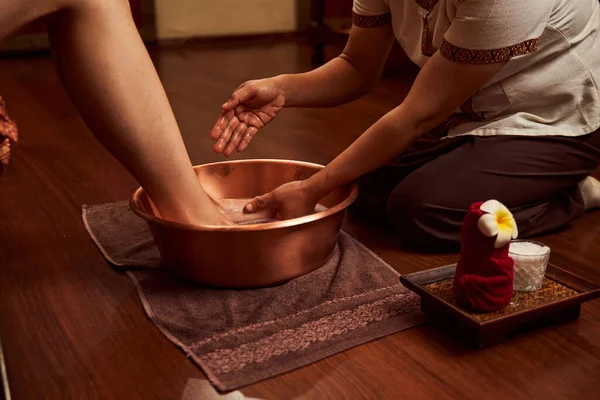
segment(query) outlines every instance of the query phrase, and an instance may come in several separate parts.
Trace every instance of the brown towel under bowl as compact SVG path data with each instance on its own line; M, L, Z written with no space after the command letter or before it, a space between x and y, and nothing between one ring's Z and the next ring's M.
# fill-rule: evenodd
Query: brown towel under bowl
M202 287L185 281L171 274L161 263L161 259L146 223L131 212L126 201L108 204L83 207L83 220L90 235L106 259L129 275L137 289L146 314L165 336L201 367L212 383L221 391L228 391L299 368L350 348L417 325L423 321L419 297L402 286L397 272L350 236L341 231L333 256L322 268L278 286L252 290L221 290Z

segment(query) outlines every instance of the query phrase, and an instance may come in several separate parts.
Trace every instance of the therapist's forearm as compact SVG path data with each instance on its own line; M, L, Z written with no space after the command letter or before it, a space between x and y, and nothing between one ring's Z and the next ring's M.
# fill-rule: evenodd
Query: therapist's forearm
M460 105L488 82L502 69L505 63L482 64L458 63L446 59L437 52L424 66L415 81L411 90L401 105L388 113L372 126L348 148L321 171L305 182L315 198L320 198L336 188L345 185L363 175L374 170L390 161L404 151L417 138L440 123Z
M361 72L347 56L342 55L322 66L310 72L298 74L286 74L275 77L277 84L285 92L286 107L332 107L346 103L362 96L370 91L378 80L378 74Z
M322 170L306 181L311 191L319 198L324 196L333 190L349 183L361 176L382 166L403 152L413 141L443 120L446 115L439 115L426 118L415 118L413 113L409 112L405 106L401 105L381 118L349 147Z

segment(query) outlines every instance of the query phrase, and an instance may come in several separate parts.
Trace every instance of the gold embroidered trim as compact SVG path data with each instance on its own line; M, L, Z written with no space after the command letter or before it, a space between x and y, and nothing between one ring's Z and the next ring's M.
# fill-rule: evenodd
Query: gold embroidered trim
M366 16L357 14L353 12L352 15L352 21L355 26L363 28L375 28L386 25L391 24L392 20L391 13L389 12L384 14L372 16Z
M452 61L476 64L487 64L507 61L513 57L533 53L538 49L540 42L540 38L535 38L513 45L497 49L483 50L474 50L462 48L454 45L444 40L440 49L440 53L446 58Z

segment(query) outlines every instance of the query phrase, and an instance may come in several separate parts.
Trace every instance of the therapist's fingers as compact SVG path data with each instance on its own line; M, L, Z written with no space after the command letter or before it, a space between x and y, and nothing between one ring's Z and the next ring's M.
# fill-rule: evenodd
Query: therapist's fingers
M246 204L244 208L244 212L249 213L255 213L262 210L275 206L277 202L276 197L273 192L269 192L260 196L258 196L251 200Z
M239 119L245 123L249 126L254 126L258 128L264 127L266 124L261 117L265 118L265 121L267 121L271 118L269 116L260 110L254 110L254 112L249 111L245 111L239 106L236 110Z
M223 111L218 117L216 122L211 131L211 139L216 140L221 136L228 124L230 119L234 116L234 111L226 111L228 112Z
M238 146L237 151L241 153L242 152L247 148L256 133L257 133L258 129L255 127L250 126L252 127L248 127L245 133Z
M221 137L217 140L222 142L222 150L224 150L229 142L233 133L236 129L240 122L238 118L234 116L229 122Z
M237 127L233 133L229 142L224 152L224 156L228 157L235 151L246 132L247 126L244 122L240 122Z
M213 150L218 153L223 152L227 146L233 133L239 124L240 123L237 117L233 117L228 124L221 135L217 140L217 141L213 147Z

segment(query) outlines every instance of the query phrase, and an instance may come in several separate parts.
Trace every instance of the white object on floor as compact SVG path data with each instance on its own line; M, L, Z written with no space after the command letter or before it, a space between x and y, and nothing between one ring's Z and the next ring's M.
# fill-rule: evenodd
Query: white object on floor
M590 176L589 176L578 184L580 190L582 194L584 205L585 210L600 207L600 181Z

